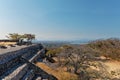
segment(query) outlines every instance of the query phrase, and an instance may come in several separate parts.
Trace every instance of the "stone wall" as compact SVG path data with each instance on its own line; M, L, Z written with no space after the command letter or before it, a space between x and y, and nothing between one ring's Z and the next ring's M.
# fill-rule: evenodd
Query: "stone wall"
M5 70L11 67L11 66L15 66L13 65L17 63L20 62L20 57L24 55L30 55L27 53L33 53L33 54L37 53L41 48L42 50L42 46L40 45L33 45L28 47L12 52L10 52L0 55L0 75L4 73L3 72L7 71ZM30 51L32 52L29 52Z
M0 55L0 80L33 80L32 77L33 78L37 78L36 79L34 79L35 80L37 80L38 77L39 78L41 78L41 80L45 80L43 79L50 80L56 80L58 79L44 71L40 68L38 67L34 64L37 60L39 58L45 57L45 49L41 46L43 45L31 45L33 46L29 46L20 50L19 50L12 52L7 53ZM14 71L9 71L9 70L13 70ZM17 66L17 67L14 66L18 65Z
M41 49L41 50L37 52L37 54L32 57L29 61L29 62L34 63L38 60L36 59L43 57L41 56L45 56L45 49Z

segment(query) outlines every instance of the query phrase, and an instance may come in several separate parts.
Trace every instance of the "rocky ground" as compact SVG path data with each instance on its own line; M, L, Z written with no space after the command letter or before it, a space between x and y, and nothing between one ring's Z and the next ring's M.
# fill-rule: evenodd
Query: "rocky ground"
M5 53L14 51L19 50L28 46L22 45L22 46L10 47L9 46L5 49L1 49L0 47L0 54L4 54Z
M93 80L120 80L120 62L115 60L110 60L112 59L108 60L102 59L100 60L95 60L91 62L92 66L89 67L87 71L89 74L90 77L91 75L92 79Z

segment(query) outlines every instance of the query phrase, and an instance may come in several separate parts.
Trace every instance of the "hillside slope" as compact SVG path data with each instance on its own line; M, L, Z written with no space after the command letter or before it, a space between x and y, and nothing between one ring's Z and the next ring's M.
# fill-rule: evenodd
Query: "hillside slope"
M36 65L48 73L53 75L59 80L78 80L77 77L77 75L70 73L64 71L60 69L58 70L52 69L43 63L39 62L37 63L36 64Z

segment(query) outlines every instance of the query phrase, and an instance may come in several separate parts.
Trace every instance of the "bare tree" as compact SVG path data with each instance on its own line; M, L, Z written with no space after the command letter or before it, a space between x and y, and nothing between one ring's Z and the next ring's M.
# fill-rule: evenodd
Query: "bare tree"
M72 71L76 74L80 73L79 72L79 70L85 70L83 69L87 68L88 63L89 59L88 57L90 56L84 51L84 49L82 47L78 48L68 47L68 45L66 49L66 46L60 54L58 54L58 61L60 66L62 64L67 67L67 71ZM62 58L64 58L64 62L61 61ZM72 70L70 70L71 68L72 66Z

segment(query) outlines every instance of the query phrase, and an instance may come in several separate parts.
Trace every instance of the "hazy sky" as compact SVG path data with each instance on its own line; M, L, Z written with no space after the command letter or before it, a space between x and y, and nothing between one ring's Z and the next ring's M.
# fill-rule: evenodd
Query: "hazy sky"
M99 38L120 37L120 0L0 0L0 38L5 38L4 36L8 34L9 33L31 33L36 34L37 38L43 40L61 40L80 39L97 39Z

